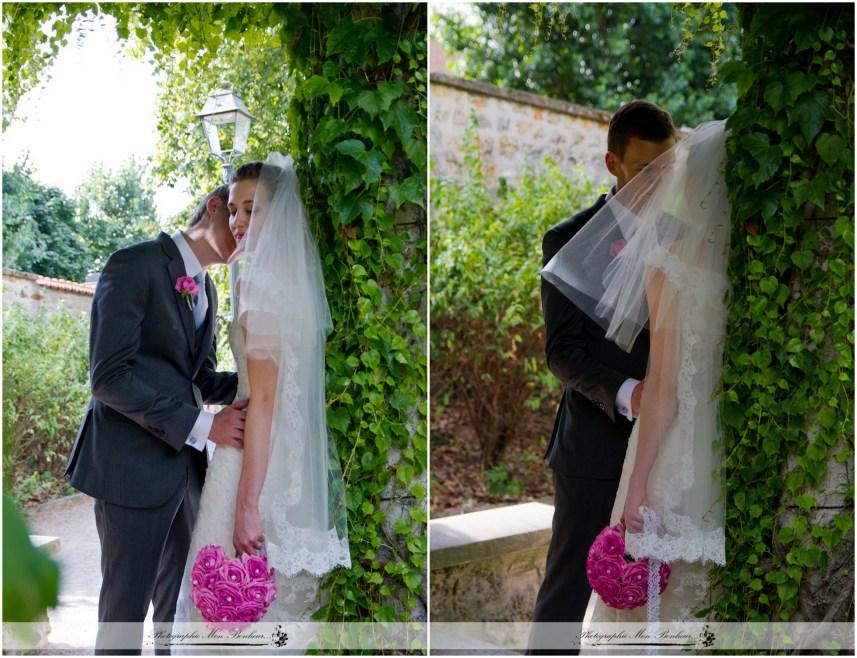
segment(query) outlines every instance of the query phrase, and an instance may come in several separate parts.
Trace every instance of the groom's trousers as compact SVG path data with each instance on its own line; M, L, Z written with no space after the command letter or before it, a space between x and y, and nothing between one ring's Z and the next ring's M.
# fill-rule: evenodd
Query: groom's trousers
M552 522L552 536L547 555L545 575L537 597L533 615L533 623L555 622L579 623L583 620L591 593L586 574L586 561L589 549L598 534L609 523L619 480L590 479L570 477L554 469L553 474L555 507ZM536 625L530 635L527 655L559 655L578 654L577 649L540 647ZM551 632L553 639L558 634ZM576 638L569 637L570 643Z
M111 504L99 499L95 500L95 519L101 545L102 585L99 600L99 626L95 653L104 655L117 654L132 655L141 653L143 638L143 623L147 615L150 603L154 606L153 621L172 623L198 508L203 476L194 464L188 464L186 480L164 505L153 508L134 508ZM156 654L168 654L170 650L156 647Z

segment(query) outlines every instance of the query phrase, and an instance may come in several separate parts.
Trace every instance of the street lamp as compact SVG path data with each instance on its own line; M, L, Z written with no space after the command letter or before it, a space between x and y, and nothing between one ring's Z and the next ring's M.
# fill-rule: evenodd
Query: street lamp
M231 83L221 83L220 88L208 98L201 112L197 114L202 123L203 129L211 151L223 164L227 184L232 173L235 158L245 152L251 123L254 118L248 111L242 99L233 93Z
M197 114L201 122L210 150L223 164L225 183L229 183L233 172L235 159L246 151L251 122L255 118L248 111L242 99L233 93L231 84L224 82L206 101L202 111ZM231 308L234 315L236 309L235 284L238 274L237 262L229 264Z

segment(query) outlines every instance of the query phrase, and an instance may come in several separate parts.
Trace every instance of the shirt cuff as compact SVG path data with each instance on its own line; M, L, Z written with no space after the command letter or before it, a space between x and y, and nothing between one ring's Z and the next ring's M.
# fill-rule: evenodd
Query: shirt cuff
M631 400L633 392L636 386L640 381L633 378L628 378L621 386L616 397L616 410L632 422L636 416L632 414L632 407Z
M206 442L209 436L213 422L214 414L205 410L201 410L197 419L185 443L201 452L206 446Z

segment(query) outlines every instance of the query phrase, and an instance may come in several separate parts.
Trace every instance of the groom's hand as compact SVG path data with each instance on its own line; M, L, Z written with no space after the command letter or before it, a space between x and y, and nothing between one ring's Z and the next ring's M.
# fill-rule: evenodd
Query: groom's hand
M243 446L243 440L246 415L246 410L249 400L242 400L225 407L215 415L209 435L209 439L219 445L227 445L240 450Z

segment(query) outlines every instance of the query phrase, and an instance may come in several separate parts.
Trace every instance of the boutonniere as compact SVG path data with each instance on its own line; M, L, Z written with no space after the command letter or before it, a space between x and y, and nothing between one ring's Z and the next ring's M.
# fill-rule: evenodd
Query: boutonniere
M190 310L193 311L193 305L192 296L197 295L199 291L196 281L191 276L181 276L176 280L175 289L186 301Z
M611 258L615 258L619 255L626 245L627 241L623 239L617 239L610 244L609 251L609 255Z

